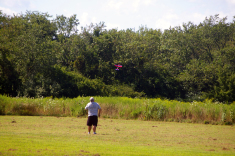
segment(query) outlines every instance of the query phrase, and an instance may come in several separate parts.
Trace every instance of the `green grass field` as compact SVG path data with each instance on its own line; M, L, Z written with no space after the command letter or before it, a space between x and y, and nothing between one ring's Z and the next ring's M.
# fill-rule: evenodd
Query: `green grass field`
M107 155L176 155L235 155L235 126L216 125L212 125L185 123L150 121L133 120L113 119L101 118L100 117L96 135L91 134L87 134L86 118L64 117L32 116L0 116L0 155L92 155L100 156Z

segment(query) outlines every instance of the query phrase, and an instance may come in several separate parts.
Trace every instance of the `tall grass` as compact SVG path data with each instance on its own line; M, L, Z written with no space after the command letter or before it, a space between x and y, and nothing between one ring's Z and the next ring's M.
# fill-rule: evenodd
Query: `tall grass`
M132 119L149 120L166 121L187 122L213 124L231 124L235 123L235 118L234 114L235 110L235 102L229 105L221 103L214 103L209 100L202 102L182 102L171 100L173 101L158 99L144 99L121 97L95 97L95 101L101 105L102 109L102 117L107 118L115 118ZM14 98L0 95L0 115L30 115L53 116L86 116L86 112L84 108L89 101L89 97L66 98L53 99L49 97L45 98L35 98L37 99L23 97L19 98Z

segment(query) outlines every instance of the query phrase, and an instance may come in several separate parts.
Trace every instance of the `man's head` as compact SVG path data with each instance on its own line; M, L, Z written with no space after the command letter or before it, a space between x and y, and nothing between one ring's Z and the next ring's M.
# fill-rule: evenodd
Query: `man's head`
M94 102L94 98L92 96L90 99L90 102Z

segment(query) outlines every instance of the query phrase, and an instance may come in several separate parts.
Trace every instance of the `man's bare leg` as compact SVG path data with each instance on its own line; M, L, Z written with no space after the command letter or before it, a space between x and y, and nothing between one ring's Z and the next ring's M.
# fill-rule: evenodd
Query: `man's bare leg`
M96 133L96 126L93 126L93 132Z
M92 126L88 126L88 132L90 135L90 133Z

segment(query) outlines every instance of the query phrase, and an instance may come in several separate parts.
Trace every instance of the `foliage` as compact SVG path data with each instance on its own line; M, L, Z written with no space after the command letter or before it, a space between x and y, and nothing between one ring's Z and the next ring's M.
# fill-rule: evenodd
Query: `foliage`
M203 102L181 102L173 100L149 99L143 99L123 97L104 97L96 96L95 101L99 103L102 109L102 118L113 118L136 119L145 120L168 121L200 123L221 124L234 124L235 120L234 121L235 103L229 105L220 103L213 103L210 99ZM86 112L84 109L86 105L89 101L89 97L84 97L82 96L71 99L71 98L38 98L13 98L5 96L0 96L0 110L2 115L29 115L38 116L36 115L45 116L75 116L77 117L86 116Z
M162 31L158 29L150 29L142 26L136 31L131 29L123 30L119 30L115 29L107 30L104 21L97 24L92 23L88 26L83 28L78 32L79 21L76 15L69 17L62 15L58 15L54 20L46 13L34 12L28 11L24 14L9 16L0 11L0 94L4 94L15 97L15 96L38 97L44 96L63 97L76 97L80 95L118 96L139 97L144 96L152 98L158 97L162 98L175 99L183 101L202 101L206 99L212 99L219 102L232 103L235 99L235 72L235 50L234 46L235 20L229 23L227 22L227 18L219 18L218 14L208 17L198 25L189 22L179 26ZM121 63L123 67L120 71L115 71L114 64Z

